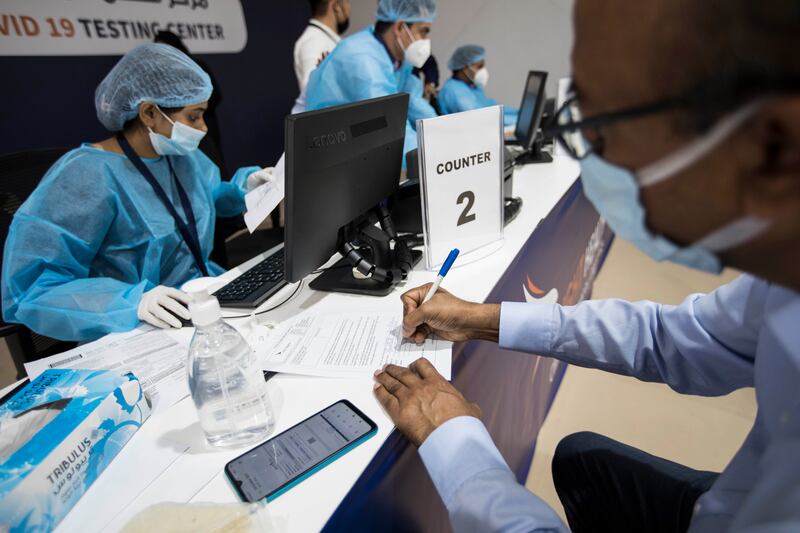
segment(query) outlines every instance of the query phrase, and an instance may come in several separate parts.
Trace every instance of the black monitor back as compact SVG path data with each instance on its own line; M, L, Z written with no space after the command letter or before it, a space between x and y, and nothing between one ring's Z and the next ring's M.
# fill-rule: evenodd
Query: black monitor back
M339 230L357 219L397 191L401 169L408 105L408 94L399 94L310 112L287 116L285 126L286 157L285 162L285 277L288 282L299 281L328 261L337 250Z
M525 89L520 107L518 119L515 132L515 137L521 144L525 148L529 150L533 147L540 124L545 104L545 89L548 73L540 71L530 71L526 82Z

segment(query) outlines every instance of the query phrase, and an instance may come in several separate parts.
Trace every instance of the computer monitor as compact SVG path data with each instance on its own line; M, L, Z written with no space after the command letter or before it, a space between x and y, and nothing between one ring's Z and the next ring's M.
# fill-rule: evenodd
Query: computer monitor
M515 137L526 150L531 150L534 146L542 115L544 110L546 81L548 76L547 72L537 71L530 71L526 82L525 89L519 111L519 114L515 131Z
M287 281L296 282L320 268L338 251L346 258L313 281L311 285L314 289L365 294L388 294L396 282L386 281L364 268L364 264L370 263L384 271L394 268L394 251L388 244L396 235L391 227L380 236L374 224L379 217L382 223L390 223L384 201L397 191L401 172L408 103L408 94L399 94L320 110L287 116L285 126L286 157L285 162L285 276ZM368 215L377 209L383 209L384 217ZM357 265L362 275L354 275L353 270Z

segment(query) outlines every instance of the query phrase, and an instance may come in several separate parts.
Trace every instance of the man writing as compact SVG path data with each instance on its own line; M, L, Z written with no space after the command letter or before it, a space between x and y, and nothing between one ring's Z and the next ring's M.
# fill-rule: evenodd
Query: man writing
M584 191L615 231L658 260L670 260L709 272L730 265L748 274L708 295L692 295L677 307L647 302L593 301L571 306L505 303L501 306L468 303L442 290L428 303L420 305L428 286L404 294L404 335L420 342L431 333L455 341L485 338L511 349L550 356L575 364L666 383L678 392L712 396L754 385L760 407L754 427L734 459L720 475L692 470L594 434L579 434L562 440L553 462L554 481L573 531L800 531L800 201L800 69L793 46L800 31L800 5L790 0L757 3L744 0L693 2L686 0L605 1L577 0L574 19L576 38L572 56L574 94L550 128L573 156L581 160ZM480 411L421 359L409 370L391 366L376 374L376 395L400 429L417 447L457 530L562 531L567 528L546 504L517 483L479 420Z

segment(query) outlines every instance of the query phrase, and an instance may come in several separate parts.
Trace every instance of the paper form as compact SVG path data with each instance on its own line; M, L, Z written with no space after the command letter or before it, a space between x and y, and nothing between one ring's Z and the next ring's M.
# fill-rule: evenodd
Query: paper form
M262 346L255 347L265 370L295 374L326 377L371 377L376 370L387 364L405 366L422 357L426 357L447 380L451 379L452 342L439 339L428 339L421 347L402 337L401 323L402 317L397 313L361 313L303 314L279 326Z
M131 372L139 379L144 392L151 402L153 414L159 413L190 394L186 374L186 365L188 357L188 347L178 342L164 332L147 326L127 333L110 335L99 340L47 358L24 364L31 381L47 369L58 368L104 370L115 370L125 373Z
M283 199L285 195L284 162L284 156L282 156L276 165L273 170L273 180L258 187L246 194L245 201L247 211L244 215L245 222L250 233L253 233L278 205Z

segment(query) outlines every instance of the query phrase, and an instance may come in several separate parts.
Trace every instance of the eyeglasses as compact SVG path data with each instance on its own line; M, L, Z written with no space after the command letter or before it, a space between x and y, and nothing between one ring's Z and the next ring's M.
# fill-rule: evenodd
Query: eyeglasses
M709 78L682 95L653 103L600 114L584 119L574 89L570 91L572 95L542 129L545 137L554 137L573 158L580 160L593 153L602 155L605 148L605 139L602 129L609 125L671 110L680 109L690 110L699 129L709 128L721 116L748 101L765 95L794 94L800 92L800 78L765 75L763 71L743 71L716 78Z
M609 125L685 106L685 102L681 100L669 100L598 115L584 119L579 105L577 96L573 95L566 101L543 129L543 134L547 137L554 137L574 159L581 160L593 153L601 156L605 148L605 138L601 129Z

